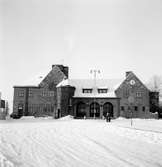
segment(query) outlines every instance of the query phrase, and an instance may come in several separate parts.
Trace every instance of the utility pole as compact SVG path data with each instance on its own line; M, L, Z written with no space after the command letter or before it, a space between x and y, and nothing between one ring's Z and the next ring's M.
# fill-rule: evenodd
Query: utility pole
M94 107L93 105L94 111L94 120L96 116L96 109L95 102L96 90L97 92L96 83L96 78L97 74L100 74L101 73L100 70L94 69L89 71L91 72L90 73L94 75L93 78L94 76Z

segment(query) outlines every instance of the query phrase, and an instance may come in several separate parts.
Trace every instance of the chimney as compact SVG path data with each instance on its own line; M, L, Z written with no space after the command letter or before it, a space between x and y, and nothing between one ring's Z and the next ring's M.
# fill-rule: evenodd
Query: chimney
M126 74L126 79L131 72L132 74L132 71L127 71Z
M51 66L53 67L52 68L56 66L59 67L60 70L64 73L67 78L68 78L69 74L69 68L66 66L59 64L55 64Z
M56 66L60 68L62 70L63 69L63 65L59 64L55 64L51 66L53 67L52 68Z

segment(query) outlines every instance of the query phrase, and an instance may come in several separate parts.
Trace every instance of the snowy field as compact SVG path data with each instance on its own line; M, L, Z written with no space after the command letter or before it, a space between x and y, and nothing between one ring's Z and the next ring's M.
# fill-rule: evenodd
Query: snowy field
M110 123L105 122L105 120L75 120L70 117L66 117L60 120L46 119L26 119L16 120L0 121L0 167L162 167L162 120L147 120L133 119L133 126L130 125L130 120L121 118L114 120Z

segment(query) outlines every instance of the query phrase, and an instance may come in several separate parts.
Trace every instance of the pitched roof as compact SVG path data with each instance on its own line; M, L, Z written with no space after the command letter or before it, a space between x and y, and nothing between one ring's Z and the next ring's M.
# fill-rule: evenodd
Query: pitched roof
M94 80L90 79L65 79L57 85L57 87L70 86L74 86L76 88L75 92L74 97L97 97L101 98L108 97L116 97L115 93L114 93L116 85L120 83L121 83L122 80L120 79L97 79L95 83ZM106 93L99 93L98 94L97 89L104 89L102 88L107 88L108 90L108 92ZM84 93L83 94L82 89L93 89L92 92L93 93Z
M49 72L49 69L42 69L41 71L34 73L31 74L25 77L27 78L25 80L21 80L20 82L15 84L15 86L21 86L19 85L24 86L28 86L26 87L31 86L38 86L41 82L46 76Z
M135 77L149 92L149 88L136 76L132 71L129 71L128 75L126 77L118 86L117 88L116 86L116 90L123 85L124 82L129 78Z

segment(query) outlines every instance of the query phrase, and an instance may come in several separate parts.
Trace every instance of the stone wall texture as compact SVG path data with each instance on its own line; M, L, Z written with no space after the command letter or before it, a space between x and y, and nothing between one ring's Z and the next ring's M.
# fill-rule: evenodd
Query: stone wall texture
M145 117L147 113L149 113L150 104L149 103L149 91L141 81L131 72L128 74L127 72L126 78L116 91L116 95L121 99L120 102L120 116L127 117L125 118L136 117ZM132 102L128 99L131 97L133 98L133 102Z
M30 115L39 116L52 116L55 114L57 105L57 92L56 85L61 82L64 78L68 77L68 67L65 67L61 65L53 65L51 70L38 86L15 86L14 89L13 111L14 114L20 114L20 116Z
M94 112L98 118L103 118L105 111L109 111L111 110L113 118L121 116L128 118L132 117L137 118L146 118L157 117L153 114L150 112L156 108L153 106L158 106L159 100L159 96L158 92L150 92L144 84L137 77L132 71L126 72L126 78L116 90L116 97L112 98L108 97L104 98L93 98L83 97L85 98L74 97L75 87L70 86L66 86L56 87L57 84L68 77L68 67L61 65L52 65L52 69L39 84L38 86L15 86L14 88L13 113L22 116L33 116L37 117L44 116L52 116L58 118L70 114L76 117L79 116L92 117L93 105L91 104L95 103L94 108ZM99 110L99 113L95 113L95 112Z

